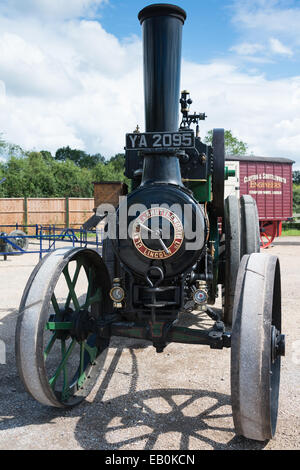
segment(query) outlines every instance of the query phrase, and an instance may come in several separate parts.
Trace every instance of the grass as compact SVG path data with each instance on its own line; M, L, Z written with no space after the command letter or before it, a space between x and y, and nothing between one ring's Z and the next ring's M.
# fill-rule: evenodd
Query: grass
M289 230L284 230L282 231L282 235L280 236L300 236L300 230L294 229L287 229Z

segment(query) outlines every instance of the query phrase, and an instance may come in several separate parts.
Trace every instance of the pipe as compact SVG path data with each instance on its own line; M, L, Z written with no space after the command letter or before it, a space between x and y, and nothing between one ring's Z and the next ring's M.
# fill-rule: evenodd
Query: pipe
M145 121L146 132L178 132L178 123L180 84L182 28L187 14L180 7L168 4L152 4L141 10L138 16L143 28L144 74ZM168 183L182 186L179 160L173 155L164 155L163 150L161 154L155 154L145 155L142 181L141 185L156 183Z

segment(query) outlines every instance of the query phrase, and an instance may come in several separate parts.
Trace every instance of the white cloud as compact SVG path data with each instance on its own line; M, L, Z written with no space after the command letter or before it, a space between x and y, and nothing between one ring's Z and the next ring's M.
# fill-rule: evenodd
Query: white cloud
M0 14L11 17L19 16L38 16L48 20L68 19L85 15L85 17L93 17L101 4L108 3L109 0L24 0L1 0L0 9Z
M289 48L283 45L282 42L275 38L270 38L270 44L272 52L273 52L276 54L286 55L291 56L293 55L293 51Z
M233 13L233 23L242 31L254 32L256 38L269 36L271 34L276 36L281 35L293 43L300 44L300 34L299 30L300 18L300 7L286 0L234 0L232 9Z
M256 155L291 158L297 161L300 168L300 158L298 141L300 136L300 77L274 80L267 80L264 76L256 74L251 76L245 73L240 73L236 67L221 63L208 65L198 65L191 63L185 63L183 78L184 85L192 92L193 106L195 110L207 113L208 117L203 125L201 134L205 135L206 131L214 127L224 127L232 130L233 134L249 144L249 150Z
M235 52L240 55L247 56L255 54L264 50L265 48L262 44L245 42L238 45L232 47L231 50Z
M134 129L138 123L143 129L144 116L143 103L142 50L140 39L134 38L124 43L105 31L99 22L75 19L44 23L39 17L12 17L0 15L0 132L4 132L4 138L27 149L47 149L55 152L57 148L68 145L94 153L99 152L108 157L123 150L125 133ZM256 71L240 73L238 68L228 63L214 62L205 66L184 61L182 75L182 86L190 90L194 101L193 110L208 113L208 119L202 126L202 134L214 127L224 127L232 130L235 135L249 144L250 150L260 155L283 156L300 160L298 152L300 109L300 77L277 80L268 80ZM251 44L259 53L260 40ZM244 44L244 52L254 52L250 47Z
M299 53L300 39L300 5L291 0L234 0L232 4L232 21L235 27L240 33L241 39L241 43L230 49L240 55L240 58L247 61L266 63L270 61L274 62L284 59L290 59Z
M17 143L27 149L34 148L38 149L45 148L54 152L59 147L65 145L84 149L90 152L100 152L108 156L123 150L125 132L133 130L138 122L143 125L143 89L141 64L142 50L140 40L134 37L122 45L118 39L105 31L97 21L74 20L59 22L55 25L45 25L36 19L24 19L14 20L1 17L0 22L0 58L0 127L6 139Z

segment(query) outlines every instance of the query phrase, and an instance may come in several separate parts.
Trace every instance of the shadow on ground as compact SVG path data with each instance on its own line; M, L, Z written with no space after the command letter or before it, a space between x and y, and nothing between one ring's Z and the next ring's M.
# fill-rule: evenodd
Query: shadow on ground
M158 449L162 441L162 448L186 450L192 446L193 449L208 447L214 449L263 449L267 443L261 443L234 436L229 395L207 390L195 390L187 388L172 388L137 390L139 372L135 348L146 348L150 344L142 341L113 339L111 344L116 350L104 374L92 403L84 402L76 408L63 410L44 407L30 397L24 389L16 370L14 352L14 329L17 311L13 311L1 321L0 338L5 339L7 346L7 365L0 365L0 414L3 418L0 422L0 431L46 424L52 425L54 434L58 426L56 418L71 417L79 417L75 430L75 437L82 449L133 449L138 448L147 450ZM129 392L112 399L105 399L105 394L110 386L120 360L124 347L129 349L131 360ZM208 327L201 314L186 313L182 320L186 326L193 323L199 327ZM172 435L176 436L176 441L167 448L164 443L165 435L169 435L172 444Z

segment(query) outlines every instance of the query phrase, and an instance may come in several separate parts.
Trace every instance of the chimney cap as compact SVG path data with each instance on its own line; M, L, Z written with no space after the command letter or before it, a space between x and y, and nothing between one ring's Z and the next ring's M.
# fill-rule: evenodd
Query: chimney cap
M172 16L180 19L183 24L187 16L186 12L178 6L170 4L152 4L147 6L140 11L138 15L138 19L142 25L143 21L149 18L157 16Z

